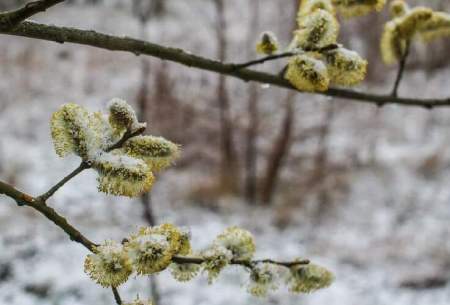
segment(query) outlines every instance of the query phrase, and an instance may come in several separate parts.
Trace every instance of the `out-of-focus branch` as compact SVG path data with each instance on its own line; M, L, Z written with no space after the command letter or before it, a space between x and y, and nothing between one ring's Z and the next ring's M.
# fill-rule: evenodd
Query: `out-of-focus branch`
M180 49L167 47L152 43L127 37L121 37L100 33L90 30L84 30L73 28L50 25L46 25L33 22L23 22L14 28L8 30L0 29L0 33L5 34L58 42L61 43L67 42L74 43L96 47L113 51L123 51L130 52L137 55L143 54L178 63L191 67L214 72L235 77L245 81L253 81L298 91L289 82L278 75L277 75L246 69L235 70L235 64L229 64L191 54ZM316 92L318 94L352 100L366 103L383 104L394 104L414 106L419 106L429 108L440 106L450 106L450 98L430 98L426 99L393 97L389 94L373 94L343 89L331 88L324 92Z
M33 1L26 4L22 7L18 9L5 12L0 14L0 29L5 29L5 30L13 28L21 22L34 15L40 12L46 11L49 8L57 4L66 1L64 0L39 0L37 1Z
M116 287L112 287L112 290L115 301L117 305L122 305L123 303L120 295Z

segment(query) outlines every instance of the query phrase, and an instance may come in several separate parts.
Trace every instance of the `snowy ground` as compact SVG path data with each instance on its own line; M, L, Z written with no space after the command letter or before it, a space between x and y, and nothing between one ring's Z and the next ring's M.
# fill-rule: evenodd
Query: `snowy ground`
M396 304L421 305L446 305L450 303L450 283L431 289L404 288L405 281L421 281L430 277L450 278L450 192L448 185L450 154L449 150L450 110L405 109L391 105L382 109L377 131L358 128L374 115L374 107L349 104L357 110L337 117L330 143L336 160L345 159L349 146L358 140L357 156L364 160L371 152L368 142L377 135L376 165L352 169L348 178L350 189L344 200L331 208L320 222L314 217L314 201L292 212L292 223L282 230L276 227L276 209L251 208L232 198L223 198L220 209L213 211L188 202L184 198L190 186L204 180L197 171L169 171L160 178L152 193L159 222L170 222L191 228L194 248L202 249L227 226L239 225L254 233L257 244L257 256L284 259L303 256L326 266L336 274L336 281L331 288L306 296L292 296L284 288L267 299L256 299L247 294L244 286L246 274L231 270L223 274L214 285L208 286L204 275L187 284L176 283L167 271L157 277L164 305L281 304L354 305ZM139 59L131 55L1 36L0 49L0 177L33 194L40 194L78 164L76 158L58 159L52 148L48 123L49 116L63 103L74 101L99 111L113 95L129 99L134 96L139 78ZM96 285L83 272L84 248L71 242L54 226L32 210L18 207L6 197L0 197L0 305L64 305L113 304L111 292ZM121 239L143 224L140 203L134 200L120 199L97 193L94 172L85 172L62 189L50 200L50 204L63 214L92 240ZM113 15L82 8L68 10L63 8L48 13L43 20L50 22L60 14L67 16L58 23L76 26L80 13L85 16L83 27L137 36L137 25L132 19L118 12ZM165 43L185 47L205 55L211 55L212 51L203 41L211 35L200 21L189 23L196 35L188 41L180 40L182 36L171 23L193 21L194 10L188 8L180 21L173 15L162 24L166 34L154 30L150 35ZM439 75L416 73L408 74L408 96L450 96L448 78L450 74L448 68ZM203 102L208 99L199 92L204 74L177 67L178 78L191 78L181 94ZM148 296L148 281L139 277L119 289L125 299Z

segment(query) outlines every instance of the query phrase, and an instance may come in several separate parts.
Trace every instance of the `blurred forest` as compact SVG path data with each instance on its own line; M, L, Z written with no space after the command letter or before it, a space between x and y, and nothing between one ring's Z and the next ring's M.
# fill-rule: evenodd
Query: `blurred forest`
M112 97L120 97L134 105L143 121L149 122L148 133L162 136L182 145L182 156L170 171L161 175L152 193L133 203L97 194L92 177L74 179L74 185L55 197L55 206L77 222L88 226L87 231L97 237L116 236L141 223L154 224L166 219L191 227L194 240L208 231L215 232L227 225L237 223L255 229L264 246L261 253L283 256L299 253L318 256L337 271L337 283L329 290L300 300L305 304L446 304L450 301L450 243L449 239L450 193L448 182L450 171L450 110L388 105L382 107L310 94L301 94L265 85L244 82L222 75L191 69L155 58L106 51L78 45L58 44L9 36L0 36L0 176L11 184L21 186L33 193L39 193L74 167L76 160L60 161L52 150L48 123L51 113L64 103L75 102L94 110L102 109ZM183 49L195 54L228 62L238 63L257 58L254 46L262 31L271 30L285 47L291 39L299 0L70 0L32 18L46 23L90 29L138 38ZM64 265L79 270L82 256L55 262L68 242L30 211L19 211L5 203L0 205L0 287L0 304L108 304L109 293L95 290L81 271L73 271L73 280L64 286L56 279L64 277ZM367 78L357 89L366 92L388 93L392 88L398 66L385 66L381 60L379 42L384 23L389 19L386 7L381 13L341 21L340 41L369 61ZM426 44L414 43L398 95L416 97L450 97L450 39ZM232 301L238 304L298 304L298 299L284 295L260 301L227 295L233 288L234 276L228 275L219 288L190 286L181 291L180 284L152 281L152 291L159 290L162 304L224 304ZM425 5L437 10L450 12L449 0L410 0L409 5ZM277 73L287 64L283 60L259 65L257 69ZM10 9L26 1L0 0L0 10ZM18 243L19 238L33 241L31 249ZM129 285L128 294L138 291L138 286ZM50 265L44 266L44 257L54 258ZM86 290L75 291L81 280ZM59 244L50 251L46 247L50 244ZM26 276L19 274L30 267Z

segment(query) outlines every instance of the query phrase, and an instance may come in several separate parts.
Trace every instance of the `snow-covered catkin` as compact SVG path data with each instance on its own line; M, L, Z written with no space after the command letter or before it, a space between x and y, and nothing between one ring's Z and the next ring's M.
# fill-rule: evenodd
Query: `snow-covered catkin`
M126 154L133 157L141 159L148 165L151 170L156 172L161 170L172 164L179 155L179 146L169 141L162 137L148 136L137 136L130 139L124 143L123 149Z
M225 248L230 251L231 251L233 259L242 260L248 260L252 259L256 249L253 237L251 233L246 230L245 230L235 226L228 228L215 239L214 243Z
M294 87L301 91L313 92L318 91L326 91L328 88L330 80L326 66L323 61L307 54L303 54L292 57L289 62L284 76Z
M274 290L278 288L277 275L277 267L272 264L264 263L259 263L254 266L251 270L247 287L247 291L251 294L258 297L266 297L269 291Z
M174 279L181 282L185 282L189 281L195 277L199 272L201 268L201 265L197 264L193 264L187 263L180 264L176 263L172 263L169 267L172 275Z
M271 55L277 52L279 48L278 40L277 39L275 35L271 32L263 32L256 46L256 51L258 54Z
M231 261L233 257L233 253L229 250L223 246L216 244L214 244L201 253L204 260L203 266L203 270L207 273L208 279L208 283L210 284L217 278L220 273Z
M367 61L361 58L357 52L346 49L340 46L339 48L325 52L323 55L327 64L328 74L332 83L338 85L350 86L355 85L359 83L365 78L367 67Z
M101 245L96 247L93 254L87 255L84 266L85 272L90 276L92 280L105 287L116 287L126 282L132 272L132 268L130 260L122 245L113 241L106 241Z
M433 12L431 18L424 22L418 27L418 31L421 39L426 42L436 39L445 37L450 36L450 14L443 12Z
M294 49L298 48L303 49L307 49L322 48L331 44L335 44L337 40L339 29L339 25L335 17L328 11L322 9L318 9L313 11L313 12L298 19L299 23L299 28L294 33L294 38L289 48Z
M333 15L335 15L335 9L331 1L332 0L303 0L305 1L300 1L300 6L297 15L297 23L300 24L302 23L302 19L304 18L308 15L319 9L324 10L332 14Z
M334 275L326 269L320 266L313 264L309 264L304 266L300 265L294 266L290 268L290 273L287 281L290 291L296 293L310 293L315 291L319 289L325 288L331 285L334 279Z
M125 132L123 131L128 130L134 130L139 128L143 125L138 122L136 114L132 107L125 101L118 98L114 98L109 102L108 106L110 114L109 119L111 125L117 133Z
M180 244L181 236L180 231L172 225L168 224L164 224L160 226L154 227L141 228L138 233L131 236L125 244L125 248L129 256L134 268L139 275L147 275L162 271L168 267L172 261L172 257L180 251L181 243Z

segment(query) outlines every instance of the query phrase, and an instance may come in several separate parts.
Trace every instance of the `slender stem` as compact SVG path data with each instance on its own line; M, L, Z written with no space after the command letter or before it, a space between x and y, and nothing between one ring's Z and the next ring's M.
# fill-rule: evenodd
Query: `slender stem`
M112 291L114 296L115 301L117 304L118 305L122 305L122 300L120 295L116 287L112 287Z
M66 218L57 213L54 209L48 206L42 199L34 197L16 189L12 186L4 182L0 181L0 194L4 194L9 197L15 200L18 205L23 206L28 206L35 209L42 214L48 219L63 230L70 238L72 240L81 244L86 247L89 251L93 251L96 244L91 241L87 238L68 222Z
M238 64L234 64L236 70L237 70L249 67L255 65L264 63L268 61L271 61L293 56L313 51L322 53L323 52L329 51L335 49L339 47L337 44L331 44L321 48L314 48L302 49L294 51L289 51L281 53L266 56L259 59L253 60L246 62Z
M297 265L303 265L311 263L306 258L305 260L283 261L278 261L270 259L252 260L235 260L230 261L231 264L236 265L240 265L252 268L252 265L259 263L268 263L283 266L288 268ZM178 256L177 256L175 256L171 259L175 262L179 264L201 264L205 262L205 259L201 257Z
M393 98L398 96L398 89L403 76L406 65L407 58L409 54L410 45L409 41L406 46L405 51L401 58L399 63L399 67L395 81L393 89L391 94Z
M167 47L152 43L127 37L121 37L99 33L91 30L84 30L73 28L48 25L25 21L14 28L9 30L0 29L0 33L9 35L20 36L63 43L67 42L74 43L96 47L113 51L123 51L130 52L137 55L143 54L178 63L191 67L231 76L246 81L253 81L298 91L286 80L282 76L246 69L242 69L236 70L236 64L225 63L191 54L180 49ZM420 106L428 109L437 106L450 106L450 98L430 98L426 99L418 98L408 98L392 97L391 94L373 94L344 89L329 88L327 91L313 93L333 97L337 97L366 103L377 104L384 104L389 103L394 104L414 106Z
M87 162L81 162L79 166L75 169L72 172L57 183L46 192L38 197L40 199L45 202L50 197L65 184L84 170L90 167Z
M108 148L105 150L108 152L118 148L121 148L124 143L129 139L138 135L142 134L145 130L146 127L144 126L139 128L134 131L127 130L122 137L118 142L112 145Z
M57 191L69 181L76 176L86 169L91 167L90 162L82 161L79 166L75 169L68 175L58 182L46 192L38 197L41 201L46 202L48 198L50 198ZM126 131L120 140L116 143L112 145L105 150L108 152L121 147L127 140L142 133L145 129L145 127L142 127L132 132L130 131Z

